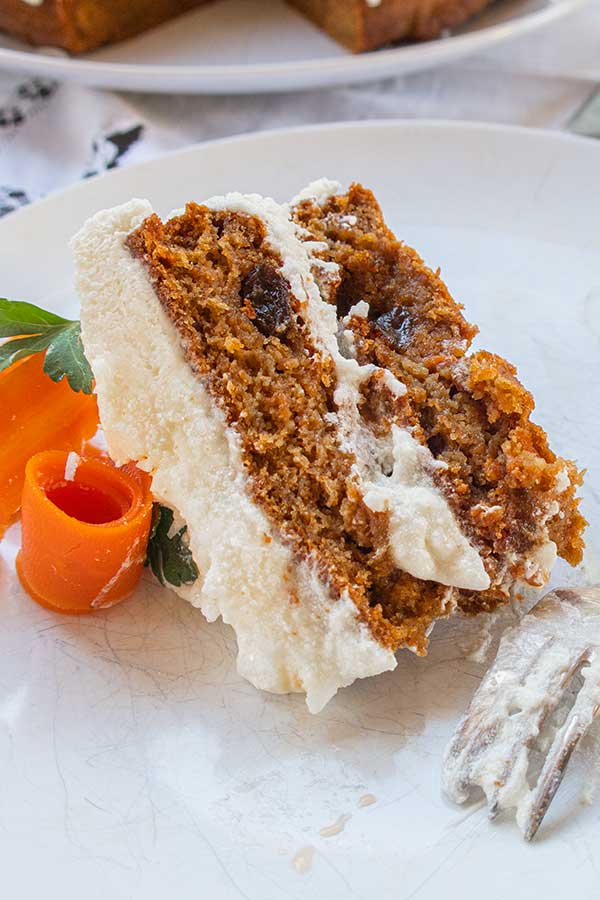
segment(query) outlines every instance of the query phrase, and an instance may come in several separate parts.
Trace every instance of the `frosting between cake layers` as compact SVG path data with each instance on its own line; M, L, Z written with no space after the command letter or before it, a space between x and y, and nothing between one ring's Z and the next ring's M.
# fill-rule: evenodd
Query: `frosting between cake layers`
M489 587L490 581L479 555L465 538L445 498L424 473L422 457L430 455L406 430L394 425L392 429L392 467L389 475L381 474L370 482L363 502L374 511L390 510L391 545L395 562L398 567L423 580L431 580L451 586L473 590L484 590Z
M201 575L195 583L177 591L212 620L220 616L235 629L239 647L238 671L257 687L274 692L306 691L308 707L316 713L342 685L396 667L395 654L381 646L357 618L356 609L347 595L335 602L308 562L298 562L273 532L267 518L248 496L237 437L185 360L176 333L161 306L142 263L131 256L123 241L153 211L146 201L132 202L100 213L86 223L73 242L80 298L83 340L96 380L100 414L111 455L119 463L134 459L152 475L155 494L177 510L188 526L191 549ZM144 352L137 355L131 351L144 339Z

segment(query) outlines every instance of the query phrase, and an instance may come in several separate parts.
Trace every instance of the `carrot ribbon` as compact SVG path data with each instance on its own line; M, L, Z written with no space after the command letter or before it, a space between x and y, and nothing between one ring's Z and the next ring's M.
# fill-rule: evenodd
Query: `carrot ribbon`
M94 396L73 392L65 380L55 383L43 372L44 354L36 354L11 366L0 374L0 539L8 526L17 517L20 505L26 463L33 454L50 448L80 451L85 441L94 435L98 427L98 411Z
M29 594L43 606L63 613L83 613L118 603L134 590L142 573L152 518L152 499L149 489L149 477L131 467L117 468L108 460L85 458L63 451L46 451L36 455L27 462L22 498L22 545L17 561L17 570L22 584Z

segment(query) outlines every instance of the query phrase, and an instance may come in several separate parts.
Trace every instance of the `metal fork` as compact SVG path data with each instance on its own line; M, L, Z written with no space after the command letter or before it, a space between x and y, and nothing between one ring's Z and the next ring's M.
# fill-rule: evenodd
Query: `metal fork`
M572 753L600 711L600 585L579 589L557 589L549 593L518 625L507 630L502 637L494 664L485 676L446 751L442 772L442 786L447 795L457 803L466 803L473 787L480 786L486 795L490 818L494 819L501 811L515 809L517 821L527 841L535 836L560 785Z

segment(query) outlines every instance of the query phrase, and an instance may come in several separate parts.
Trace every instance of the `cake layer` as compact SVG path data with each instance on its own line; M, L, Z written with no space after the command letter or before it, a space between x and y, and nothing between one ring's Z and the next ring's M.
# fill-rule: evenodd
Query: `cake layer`
M584 521L578 510L577 488L582 479L574 463L555 457L541 428L530 421L534 400L518 381L514 367L499 357L484 351L467 353L477 329L468 324L437 273L429 270L413 250L398 241L386 225L373 193L355 184L346 194L333 182L321 181L306 189L293 201L293 214L309 241L327 245L318 255L328 264L338 264L340 277L337 289L327 295L336 308L354 358L361 364L382 366L407 388L400 411L382 408L379 414L410 432L435 459L434 482L444 494L462 528L483 559L492 584L478 593L462 590L458 602L470 610L489 608L505 599L522 581L538 587L546 583L557 552L573 565L582 558Z

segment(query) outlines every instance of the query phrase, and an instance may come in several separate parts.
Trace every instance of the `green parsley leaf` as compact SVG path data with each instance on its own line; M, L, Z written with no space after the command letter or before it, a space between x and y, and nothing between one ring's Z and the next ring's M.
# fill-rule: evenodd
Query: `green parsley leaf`
M10 337L18 335L34 335L41 334L58 325L68 324L68 320L27 302L16 301L0 298L0 338Z
M0 345L0 372L7 368L18 360L46 350L60 331L54 330L45 333L28 337L24 337L8 341Z
M44 371L53 381L58 382L66 377L72 391L92 394L93 374L84 352L79 321L65 319L30 303L0 299L0 338L15 338L0 345L0 373L18 360L34 354L46 351Z
M174 515L172 510L155 502L153 506L153 516L147 551L145 565L150 566L155 576L162 585L168 584L179 586L193 583L198 578L198 570L188 545L184 538L188 526L184 526L173 535L169 536L173 523Z
M64 327L51 342L47 349L44 366L44 371L53 381L58 382L65 376L73 392L92 393L93 373L85 354L81 337L80 323L76 321Z

